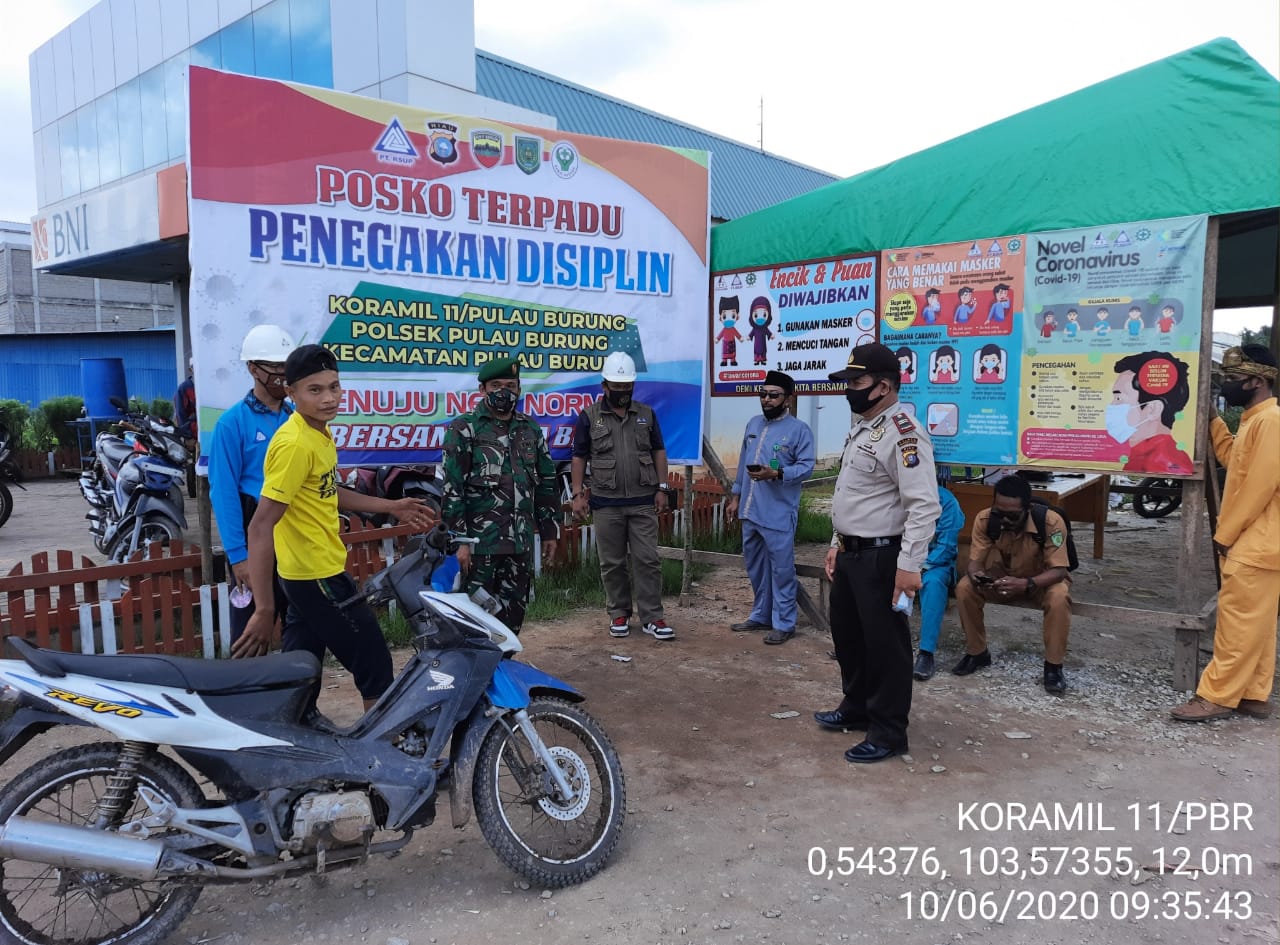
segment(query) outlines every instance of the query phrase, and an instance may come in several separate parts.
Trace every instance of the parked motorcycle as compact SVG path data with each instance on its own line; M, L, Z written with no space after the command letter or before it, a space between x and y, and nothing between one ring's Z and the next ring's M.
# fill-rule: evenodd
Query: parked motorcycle
M435 467L428 465L411 464L407 465L383 465L375 467L352 467L342 479L346 486L362 494L397 500L406 497L423 498L438 516L441 508L442 489L435 477ZM390 523L393 516L381 513L361 516L369 523L378 526Z
M26 492L25 488L21 483L21 473L16 463L11 459L12 449L12 437L7 427L0 425L0 528L6 523L13 511L13 495L6 482L6 480Z
M0 764L35 735L57 724L97 726L117 740L83 745L42 757L0 791L0 938L28 945L157 944L178 928L205 886L330 871L401 850L417 828L433 823L440 792L448 792L452 824L461 828L475 812L482 834L503 863L532 883L556 888L584 881L602 869L620 838L626 807L624 778L615 749L572 686L515 659L522 649L518 638L466 595L428 590L427 581L448 550L448 536L439 528L412 541L401 559L366 582L368 600L396 600L416 632L415 654L376 705L348 730L303 722L303 710L321 667L310 653L293 652L231 662L156 656L90 656L39 649L14 636L8 641L22 659L0 661L0 698L12 714L0 729ZM158 750L167 747L209 781L207 792L181 767Z
M95 545L112 562L123 562L136 550L156 541L167 542L178 540L187 526L184 511L183 487L187 452L173 426L164 419L142 414L125 416L123 436L103 432L96 437L94 465L78 480L82 494L92 509L86 514ZM119 397L110 399L112 404L123 411L128 408Z

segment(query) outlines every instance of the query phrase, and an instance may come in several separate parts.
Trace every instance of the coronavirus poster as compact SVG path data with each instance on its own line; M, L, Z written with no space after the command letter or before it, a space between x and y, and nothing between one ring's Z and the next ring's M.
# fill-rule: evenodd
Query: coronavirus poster
M708 250L708 154L420 111L394 103L193 67L190 71L190 308L203 431L252 384L239 361L240 342L251 326L268 322L286 328L298 343L323 343L337 356L345 390L341 413L330 426L345 464L436 461L448 420L471 408L479 397L477 371L490 359L518 355L523 365L521 410L537 418L557 459L568 458L576 414L600 393L600 366L613 350L630 353L638 368L637 398L656 408L671 462L699 461L706 376L705 312Z
M1027 314L1022 363L1024 393L1020 421L1018 464L1122 471L1144 475L1179 476L1192 475L1202 318L1202 290L1207 218L1202 216L1110 225L1029 235L1027 259Z
M936 461L982 465L1006 465L1014 463L1018 410L1021 340L1023 317L1024 236L1013 236L888 251L884 255L881 295L883 302L880 341L895 351L900 363L900 397L924 424L931 435Z
M829 381L829 374L844 368L850 348L876 339L876 256L798 261L767 269L718 272L712 278L711 369L714 395L754 395L770 369L792 375L798 393L840 393L845 384Z

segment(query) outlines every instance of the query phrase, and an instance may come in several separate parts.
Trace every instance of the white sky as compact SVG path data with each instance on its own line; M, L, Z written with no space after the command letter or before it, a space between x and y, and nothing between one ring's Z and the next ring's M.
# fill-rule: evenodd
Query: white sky
M953 0L921 0L892 4L858 0L560 0L548 5L519 0L474 0L477 47L753 146L760 140L760 98L764 99L764 147L772 152L844 177L901 157L1043 102L1220 36L1232 38L1274 75L1280 75L1280 4L1273 0L1078 0L1056 4L1027 0L958 3ZM13 131L0 137L0 219L27 221L36 209L27 71L29 54L93 5L94 0L0 0L0 126ZM1221 328L1238 330L1270 319L1235 313Z

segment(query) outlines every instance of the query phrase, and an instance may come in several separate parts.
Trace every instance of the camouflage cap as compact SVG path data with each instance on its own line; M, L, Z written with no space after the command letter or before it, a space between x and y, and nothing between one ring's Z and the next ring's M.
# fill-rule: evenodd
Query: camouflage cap
M519 378L520 365L518 359L513 357L495 359L488 362L482 366L478 374L478 379L482 383L501 378Z

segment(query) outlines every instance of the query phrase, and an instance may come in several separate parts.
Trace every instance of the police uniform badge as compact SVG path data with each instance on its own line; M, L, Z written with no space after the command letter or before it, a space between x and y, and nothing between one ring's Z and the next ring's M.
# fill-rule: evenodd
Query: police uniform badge
M903 466L907 468L913 468L919 465L920 462L917 447L913 445L900 445L899 448L902 460Z
M893 416L893 421L900 434L909 434L915 431L915 427L909 415L905 413L898 413Z
M882 415L875 419L871 425L870 440L873 442L877 442L882 439L887 428L885 425L886 416Z
M458 156L456 137L458 126L445 122L428 122L429 143L428 152L432 159L444 165L449 164L457 160Z

